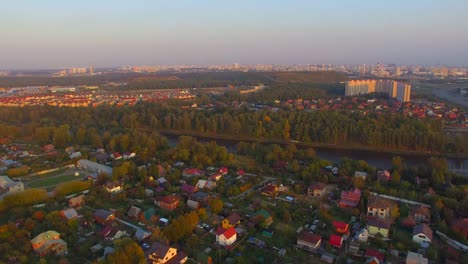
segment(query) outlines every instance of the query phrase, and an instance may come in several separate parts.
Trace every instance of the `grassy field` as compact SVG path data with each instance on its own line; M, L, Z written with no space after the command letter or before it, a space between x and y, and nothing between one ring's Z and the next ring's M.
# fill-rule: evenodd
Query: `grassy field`
M58 175L50 176L45 178L41 177L41 179L36 180L36 179L27 184L29 187L33 188L37 188L50 186L59 184L59 183L71 181L76 180L81 178L79 177L74 176L74 172L70 171L69 173L61 174L63 175Z

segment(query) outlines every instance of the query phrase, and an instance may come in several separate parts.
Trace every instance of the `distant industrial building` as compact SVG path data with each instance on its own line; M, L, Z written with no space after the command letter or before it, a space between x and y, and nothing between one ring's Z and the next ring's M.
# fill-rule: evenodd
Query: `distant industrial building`
M406 83L389 80L351 80L351 81L346 82L345 96L352 96L362 94L367 94L376 92L379 93L384 93L391 97L396 99L402 102L406 102L410 101L411 85Z

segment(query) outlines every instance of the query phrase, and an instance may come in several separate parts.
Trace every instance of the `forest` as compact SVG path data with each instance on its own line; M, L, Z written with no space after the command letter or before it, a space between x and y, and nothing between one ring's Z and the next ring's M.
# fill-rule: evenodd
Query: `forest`
M64 108L44 107L2 108L0 112L0 137L33 137L41 143L52 142L60 147L69 143L72 137L76 137L78 145L85 141L96 147L105 146L111 150L125 151L143 146L149 147L155 144L141 144L143 139L159 130L189 131L209 134L247 137L261 139L292 140L301 142L352 146L362 146L379 148L465 155L468 149L468 140L461 134L448 134L443 132L444 122L438 119L420 120L397 114L383 114L342 111L320 111L314 112L279 110L275 112L266 110L258 111L251 111L245 108L235 109L222 108L215 111L202 111L194 109L185 109L169 104L159 104L141 103L133 107ZM128 138L130 143L121 143ZM121 135L117 139L110 135Z

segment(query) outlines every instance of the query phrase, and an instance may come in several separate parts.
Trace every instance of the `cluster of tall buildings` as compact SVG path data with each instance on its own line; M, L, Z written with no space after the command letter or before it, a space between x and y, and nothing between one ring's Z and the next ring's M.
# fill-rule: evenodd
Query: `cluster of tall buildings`
M390 80L353 80L346 82L345 95L352 96L361 94L378 93L384 93L391 97L396 99L402 102L406 102L410 101L411 88L411 84Z
M77 67L64 70L61 71L56 74L60 76L67 75L72 75L85 74L89 74L93 75L95 73L95 69L94 66L90 66L89 68L83 67Z

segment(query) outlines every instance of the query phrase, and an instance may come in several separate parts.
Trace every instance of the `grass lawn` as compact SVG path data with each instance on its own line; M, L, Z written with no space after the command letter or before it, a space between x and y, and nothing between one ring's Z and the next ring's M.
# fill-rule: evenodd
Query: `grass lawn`
M70 174L66 174L61 176L54 177L50 177L35 181L32 182L28 184L29 187L36 188L49 186L54 185L56 185L63 182L66 182L76 180L81 178L79 177L74 176L74 172L70 172Z
M398 206L400 206L400 216L401 218L408 217L410 209L407 204L402 203Z

